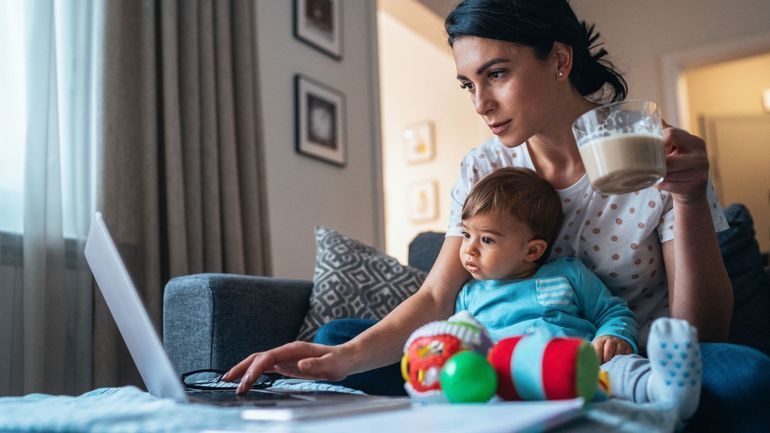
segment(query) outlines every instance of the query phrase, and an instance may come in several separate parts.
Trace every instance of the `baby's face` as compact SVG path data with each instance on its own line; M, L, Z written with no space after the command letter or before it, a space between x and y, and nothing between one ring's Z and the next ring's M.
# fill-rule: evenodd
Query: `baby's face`
M483 213L462 221L463 241L460 250L460 258L464 267L475 279L484 280L507 280L523 278L529 276L537 266L534 262L526 258L532 236L531 229L507 215L498 213Z

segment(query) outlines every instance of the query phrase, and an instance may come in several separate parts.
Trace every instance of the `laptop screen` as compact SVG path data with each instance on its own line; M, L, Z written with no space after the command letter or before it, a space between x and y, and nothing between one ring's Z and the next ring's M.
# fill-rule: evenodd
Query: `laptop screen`
M134 361L149 393L158 398L169 398L179 402L187 402L187 397L173 367L153 326L102 217L101 213L95 212L85 248L85 256L93 275Z

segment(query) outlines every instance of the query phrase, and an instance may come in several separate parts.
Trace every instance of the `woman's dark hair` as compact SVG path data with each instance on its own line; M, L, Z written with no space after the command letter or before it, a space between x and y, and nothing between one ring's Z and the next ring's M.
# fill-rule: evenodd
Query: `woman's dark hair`
M599 41L600 34L595 31L594 25L578 20L567 0L464 0L450 13L445 22L450 47L458 37L474 36L511 42L533 47L536 55L539 59L545 59L551 52L554 42L560 42L573 47L573 66L569 77L571 82L582 95L587 96L603 90L592 98L598 102L625 100L627 93L627 83L623 77L605 57L607 52ZM612 88L605 88L606 83Z

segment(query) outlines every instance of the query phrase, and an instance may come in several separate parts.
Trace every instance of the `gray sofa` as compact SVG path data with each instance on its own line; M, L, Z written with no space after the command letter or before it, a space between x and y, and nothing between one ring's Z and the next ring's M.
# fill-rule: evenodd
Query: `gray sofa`
M309 298L313 285L312 281L223 274L198 274L171 279L165 287L163 329L165 346L178 373L204 368L227 369L251 353L271 348L294 340L309 306ZM770 285L765 260L760 254L754 235L753 223L747 209L740 205L732 205L724 210L732 228L719 234L720 249L734 287L735 305L730 341L751 346L770 354ZM443 233L427 232L417 236L409 246L409 265L427 271L432 265L443 240Z
M163 335L165 347L178 373L206 368L227 369L253 352L272 348L295 340L309 307L309 299L313 285L312 281L226 274L196 274L172 279L166 285L164 295ZM442 233L428 232L418 235L409 246L409 265L427 272L433 264L444 238Z

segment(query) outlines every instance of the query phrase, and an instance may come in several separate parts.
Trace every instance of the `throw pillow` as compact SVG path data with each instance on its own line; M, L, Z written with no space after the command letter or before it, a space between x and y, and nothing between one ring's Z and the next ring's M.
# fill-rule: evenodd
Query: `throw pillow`
M394 258L387 255L378 250L327 227L320 226L315 229L316 245L316 261L309 310L299 331L298 339L308 341L312 340L318 328L331 320L341 318L381 319L404 300L417 291L427 274L417 269L402 265Z

